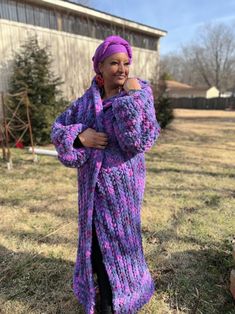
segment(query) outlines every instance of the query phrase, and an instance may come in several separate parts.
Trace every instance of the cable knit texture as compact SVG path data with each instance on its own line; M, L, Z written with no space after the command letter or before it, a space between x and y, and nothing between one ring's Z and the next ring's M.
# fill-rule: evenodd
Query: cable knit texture
M160 134L160 127L155 115L152 91L147 81L138 79L142 89L129 95L123 90L119 95L102 102L100 95L99 88L93 78L91 86L82 97L73 102L68 109L57 118L52 126L51 138L57 150L59 159L65 166L77 168L78 172L78 247L73 279L73 286L74 292L79 301L84 307L86 313L91 314L95 313L95 288L91 261L92 223L93 217L101 251L113 293L113 305L115 313L130 314L136 313L153 295L155 288L154 283L145 260L142 243L140 214L145 184L145 173L146 175L144 153L150 149ZM108 144L105 150L85 147L75 148L73 144L78 134L82 132L89 127L108 135Z

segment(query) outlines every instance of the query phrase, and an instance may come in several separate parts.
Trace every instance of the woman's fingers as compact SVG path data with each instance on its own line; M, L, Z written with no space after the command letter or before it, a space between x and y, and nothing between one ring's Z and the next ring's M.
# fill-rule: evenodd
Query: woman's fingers
M108 138L106 134L102 132L97 132L96 135L95 143L99 146L106 146L108 143Z
M89 147L91 147L103 149L107 146L108 142L108 137L106 133L102 132L98 132L95 130L91 128L88 128L80 134L79 133L79 137L84 146Z
M97 145L94 147L100 149L105 149L106 147L107 146Z
M107 141L108 139L108 137L107 136L103 136L95 135L95 138L98 140Z
M127 90L127 92L132 89L136 89L137 90L141 89L141 87L137 79L138 78L128 78L125 82L123 87L126 92Z
M106 134L107 133L100 132L96 132L96 134L97 138L104 139L104 140L108 140L108 138Z
M97 140L93 143L95 143L95 145L103 146L107 146L108 142L109 141L101 140Z

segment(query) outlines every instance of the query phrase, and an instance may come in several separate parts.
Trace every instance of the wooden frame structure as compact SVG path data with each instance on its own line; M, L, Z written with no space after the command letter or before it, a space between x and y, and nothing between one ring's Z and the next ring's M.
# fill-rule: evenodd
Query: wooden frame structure
M12 141L13 140L21 141L26 132L29 132L30 137L30 141L32 149L33 159L35 161L37 160L35 155L31 123L29 111L30 104L28 96L26 91L15 94L1 93L0 106L0 141L2 149L3 160L7 161L7 166L9 170L13 168L11 151L10 149ZM15 97L20 98L16 108L12 109L9 105L8 100ZM19 114L19 110L23 105L26 111L27 121L23 121ZM16 132L21 133L19 138L17 138Z

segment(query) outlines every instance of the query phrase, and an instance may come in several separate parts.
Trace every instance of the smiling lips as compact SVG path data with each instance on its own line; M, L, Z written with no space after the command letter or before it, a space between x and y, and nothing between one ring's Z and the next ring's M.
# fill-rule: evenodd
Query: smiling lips
M117 77L123 79L127 77L123 75L116 75Z

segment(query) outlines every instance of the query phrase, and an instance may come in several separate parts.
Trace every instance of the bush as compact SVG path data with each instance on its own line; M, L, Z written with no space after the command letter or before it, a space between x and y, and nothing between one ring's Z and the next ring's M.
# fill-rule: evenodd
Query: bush
M164 129L174 118L173 111L169 98L165 96L159 96L155 101L155 109L157 114L157 118L161 127L162 128Z
M157 84L156 82L152 82L152 86L154 97L155 103L154 103L157 119L162 129L166 128L167 125L174 119L173 108L172 108L170 100L167 95L166 91L166 87L165 80L159 80L161 81Z

